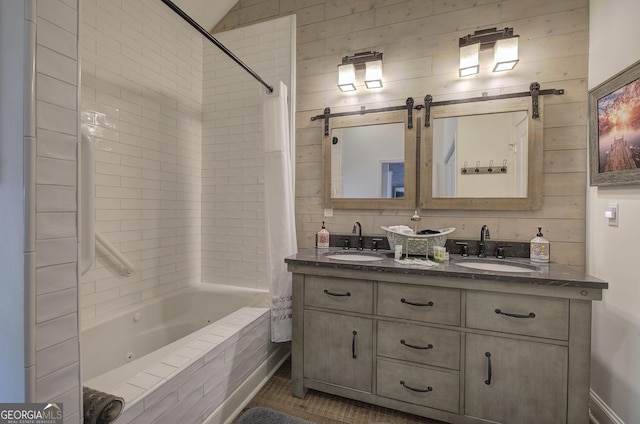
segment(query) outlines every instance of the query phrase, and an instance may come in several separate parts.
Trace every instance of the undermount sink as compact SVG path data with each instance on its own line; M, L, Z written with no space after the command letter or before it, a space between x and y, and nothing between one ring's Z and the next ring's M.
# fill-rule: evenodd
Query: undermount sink
M535 272L540 270L537 266L533 265L498 260L478 259L469 259L467 260L462 260L453 262L454 265L473 269L488 271L508 272L515 273L522 273Z
M328 252L323 255L325 257L331 259L343 261L352 261L363 262L378 261L384 259L384 256L373 252L369 253L359 251L361 252Z

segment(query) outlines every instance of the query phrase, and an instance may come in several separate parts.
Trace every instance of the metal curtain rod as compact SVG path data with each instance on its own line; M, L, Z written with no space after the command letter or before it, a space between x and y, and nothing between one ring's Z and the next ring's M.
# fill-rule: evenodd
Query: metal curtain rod
M266 82L254 71L226 47L215 38L207 31L176 5L170 0L160 0L197 30L226 54L239 65L250 74L264 86L265 86L271 94L273 91L273 87Z

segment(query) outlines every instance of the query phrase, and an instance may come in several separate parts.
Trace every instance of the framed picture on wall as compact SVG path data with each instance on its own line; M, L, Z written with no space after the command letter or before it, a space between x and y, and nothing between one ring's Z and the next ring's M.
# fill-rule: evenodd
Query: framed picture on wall
M601 186L640 183L640 61L589 91L589 142L590 164L590 186Z

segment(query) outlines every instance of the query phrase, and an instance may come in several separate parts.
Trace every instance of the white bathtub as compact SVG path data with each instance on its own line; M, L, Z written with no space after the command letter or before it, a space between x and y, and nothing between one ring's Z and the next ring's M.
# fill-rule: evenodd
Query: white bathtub
M268 291L211 284L200 284L182 289L124 310L108 318L95 318L84 321L81 339L83 380L85 386L123 397L125 401L125 410L116 424L151 422L209 423L226 421L257 383L268 375L286 355L288 347L271 343L269 333L270 323ZM241 391L239 399L232 400L232 393Z

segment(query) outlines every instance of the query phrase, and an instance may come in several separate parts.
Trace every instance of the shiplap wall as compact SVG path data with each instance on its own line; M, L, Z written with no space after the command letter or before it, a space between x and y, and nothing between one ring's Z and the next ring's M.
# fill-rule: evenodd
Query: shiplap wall
M585 208L587 125L588 0L464 0L453 2L442 0L355 0L344 2L325 0L240 0L215 29L213 33L293 13L297 15L296 213L299 247L313 247L315 235L324 219L330 232L345 234L350 232L354 221L361 221L364 234L381 234L380 225L407 224L414 211L386 211L378 210L334 211L333 217L324 217L321 201L321 122L310 122L310 117L321 113L326 105L337 111L405 104L405 99L410 96L420 101L427 94L433 94L434 101L529 90L529 84L536 80L544 88L564 88L564 96L544 96L544 194L542 210L534 211L506 212L502 211L420 211L422 228L458 227L453 238L478 238L481 226L488 223L494 241L528 241L534 236L539 225L551 242L551 260L584 269L585 247ZM458 77L458 38L479 29L513 27L520 38L520 62L513 72L494 74L490 73L488 53L481 55L481 75L463 79ZM361 86L353 95L342 93L337 89L337 68L342 56L370 50L384 52L384 89L370 91Z

